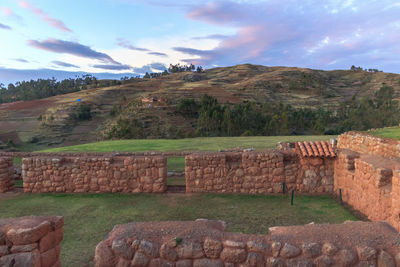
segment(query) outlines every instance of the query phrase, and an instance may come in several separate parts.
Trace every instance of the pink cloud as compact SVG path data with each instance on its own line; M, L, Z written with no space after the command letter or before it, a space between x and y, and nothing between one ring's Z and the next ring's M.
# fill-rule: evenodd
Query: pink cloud
M1 9L4 16L11 16L15 15L12 10L7 7L2 7Z
M67 32L72 32L72 30L70 29L60 20L52 17L46 13L41 9L33 5L27 1L25 0L21 0L20 2L19 0L19 5L23 8L29 9L31 12L39 16L42 20L46 22L51 26L62 31Z

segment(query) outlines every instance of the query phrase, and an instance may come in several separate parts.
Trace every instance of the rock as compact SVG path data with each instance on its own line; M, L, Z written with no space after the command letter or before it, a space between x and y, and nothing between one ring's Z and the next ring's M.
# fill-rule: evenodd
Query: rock
M0 246L3 245L7 244L6 243L6 237L4 233L2 232L0 232Z
M222 244L220 241L207 238L204 242L203 248L205 253L208 258L214 258L212 259L219 258L219 257L223 247L222 248Z
M130 261L123 258L120 258L117 265L115 266L118 267L130 267Z
M204 254L201 244L196 242L197 243L185 243L178 246L177 249L178 254L179 258L184 259L196 259L201 258L205 255Z
M31 244L36 242L44 236L50 231L51 231L51 225L49 221L45 221L43 222L37 226L32 228L26 228L12 229L8 230L7 234L6 234L8 239L14 244L12 245L20 245Z
M364 246L362 247L357 247L358 256L361 261L365 260L366 261L376 259L377 251L370 247Z
M395 257L395 261L398 267L399 265L400 267L400 252L398 253L397 253Z
M227 241L223 241L223 243L224 247L239 248L245 248L245 244L242 242L235 241L229 240L225 240Z
M335 255L337 253L338 249L336 246L331 243L325 243L322 248L322 250L323 254L331 256Z
M223 261L225 262L236 263L240 263L246 260L246 258L247 254L245 250L241 248L224 248L220 256Z
M157 258L159 259L154 259L150 261L149 267L174 267L175 265L176 264L167 261L163 259Z
M193 267L224 267L224 263L219 259L208 259L204 258L202 259L198 259L194 260L193 265Z
M34 250L36 251L30 252L20 253L8 255L6 256L0 257L0 266L13 266L18 267L16 266L27 267L40 267L41 265L40 258L40 254L38 250Z
M51 232L50 232L42 238L40 240L39 245L39 249L41 253L42 253L52 248L53 248L56 243L55 238L55 232L53 231Z
M321 255L321 245L317 243L304 243L302 246L303 253L306 257L310 258L314 258L320 255Z
M314 260L316 267L327 267L332 266L334 262L332 258L327 255L322 255Z
M95 256L94 260L95 264L96 267L111 267L116 265L117 261L117 259L114 254L110 247L103 241L96 246L95 252Z
M131 260L133 256L134 252L133 248L128 244L126 240L121 239L117 239L112 242L112 249L115 253L117 255L122 258L129 260Z
M286 267L286 266L285 262L281 259L277 258L269 258L267 261L266 266L269 267Z
M157 256L159 255L157 246L150 242L143 240L140 243L139 248L138 250L144 253L148 256L155 258L159 257Z
M350 250L342 249L344 250L340 250L335 256L335 261L336 263L340 263L341 266L353 266L357 261L357 255L353 252Z
M168 246L168 244L163 244L160 249L160 255L161 257L170 261L176 261L178 258L178 253L173 249Z
M387 252L383 250L381 250L379 254L377 259L377 263L378 267L396 267L396 265L395 261L391 255Z
M32 251L38 248L38 244L37 243L33 243L33 244L26 245L22 245L12 246L11 249L11 253L15 253L28 252ZM1 256L1 251L0 254Z
M297 256L301 254L301 250L297 247L287 243L286 242L281 250L280 255L284 258L292 258Z
M132 262L131 260L131 265L137 267L135 266L142 267L147 266L150 260L146 255L139 251L137 252L136 252L134 256Z
M287 262L287 266L294 267L313 267L313 262L311 260L307 259L296 258L294 259L289 259Z
M8 254L8 247L6 246L0 246L0 257L4 256Z
M187 259L185 260L180 260L176 262L175 266L178 267L192 267L192 260Z
M264 259L263 255L261 255L257 253L253 252L249 252L246 261L246 265L254 267L263 266L264 266Z
M57 254L55 249L54 248L42 253L41 254L40 256L41 260L41 266L52 266L55 262L56 264L57 258Z
M272 252L271 245L270 245L267 243L262 242L248 241L247 244L248 250L251 251L261 253L265 255L272 255Z
M281 247L282 249L282 244L279 242L273 242L272 245L272 251L273 257L278 257L280 253Z

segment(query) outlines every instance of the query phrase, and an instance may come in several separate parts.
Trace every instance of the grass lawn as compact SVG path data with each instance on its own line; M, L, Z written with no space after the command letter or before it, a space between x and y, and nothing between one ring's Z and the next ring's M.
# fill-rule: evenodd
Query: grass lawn
M198 218L217 219L225 220L228 224L228 231L250 233L267 233L270 226L306 224L311 222L320 223L340 223L346 220L355 220L357 219L328 196L295 196L295 204L291 207L289 196L232 195L203 194L190 196L165 194L139 194L135 195L113 194L44 194L36 195L26 194L17 197L0 200L0 213L3 218L33 215L61 215L65 217L64 236L61 258L62 266L92 266L95 246L111 231L114 225L138 221L194 220Z
M167 169L170 173L172 171L179 172L184 172L185 170L185 157L168 157L167 165Z
M395 139L400 140L400 127L386 127L388 128L383 128L372 131L368 131L367 133L372 134L372 135L381 137Z
M156 151L164 152L169 151L218 151L224 149L241 147L248 148L252 147L257 150L275 148L278 142L322 140L328 140L331 138L336 138L336 136L330 136L327 135L323 136L268 136L246 137L217 137L197 138L175 139L143 139L106 141L72 146L44 150L44 152L110 152L114 151L123 152L133 152Z

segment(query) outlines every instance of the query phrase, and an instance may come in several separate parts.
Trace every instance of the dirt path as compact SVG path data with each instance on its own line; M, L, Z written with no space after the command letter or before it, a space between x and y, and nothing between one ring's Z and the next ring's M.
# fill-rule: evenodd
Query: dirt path
M6 199L18 196L23 194L23 189L21 188L17 188L12 191L4 193L0 193L0 201Z

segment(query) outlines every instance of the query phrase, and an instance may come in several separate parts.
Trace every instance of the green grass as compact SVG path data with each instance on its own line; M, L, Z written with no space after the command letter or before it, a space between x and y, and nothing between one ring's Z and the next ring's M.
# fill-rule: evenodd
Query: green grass
M18 157L14 157L13 160L13 164L16 165L21 165L22 163L22 158Z
M95 247L112 229L114 225L137 221L194 220L198 218L217 219L225 220L228 224L228 231L250 233L267 233L270 226L306 224L311 222L320 223L340 223L346 220L355 220L355 217L328 196L295 196L295 206L290 206L289 196L232 195L226 195L204 194L187 196L183 195L149 194L126 195L120 194L43 194L37 195L25 194L17 197L0 200L0 213L2 218L32 215L61 215L65 217L64 236L62 247L61 259L63 266L91 266Z
M14 187L17 188L23 188L23 180L14 180Z
M371 134L375 136L394 139L400 140L400 127L386 127L388 128L383 128L371 131L366 132L370 134Z
M185 158L183 157L168 157L167 165L167 169L170 173L172 171L179 172L184 172L185 170Z
M170 186L185 186L186 184L186 180L185 176L171 176L173 177L168 177L167 181L167 185Z
M248 148L252 147L257 150L260 150L274 148L278 142L299 141L326 140L337 137L335 136L260 136L256 137L224 137L173 139L143 139L106 141L86 144L43 150L45 152L110 152L114 151L125 152L133 152L156 151L164 152L169 151L218 151L224 149L241 147Z

